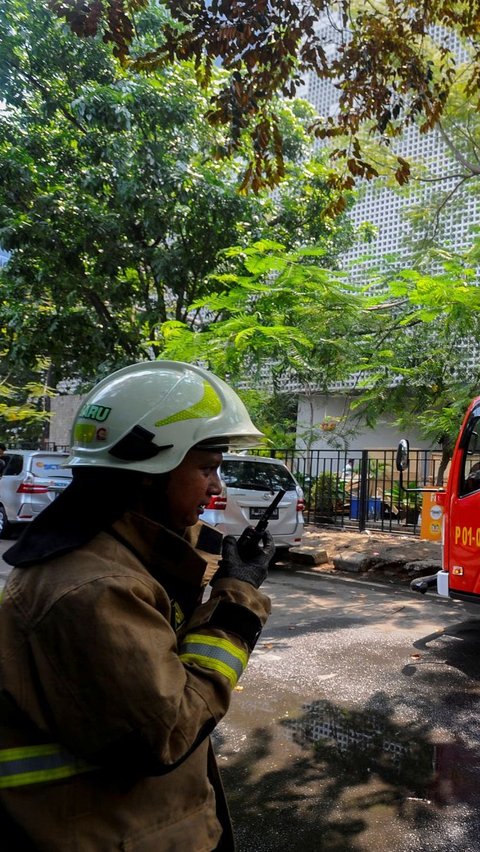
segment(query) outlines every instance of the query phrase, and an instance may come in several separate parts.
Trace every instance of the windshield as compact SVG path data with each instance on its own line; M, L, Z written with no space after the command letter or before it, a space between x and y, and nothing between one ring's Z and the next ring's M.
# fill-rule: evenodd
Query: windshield
M459 491L461 495L468 494L474 491L480 490L480 420L478 408L472 414L464 433L464 444L467 442L464 448L463 462L460 477L460 484Z
M287 491L295 490L296 486L294 479L286 467L276 464L242 460L223 460L221 467L221 477L227 486L252 490L269 490L273 492L281 489Z

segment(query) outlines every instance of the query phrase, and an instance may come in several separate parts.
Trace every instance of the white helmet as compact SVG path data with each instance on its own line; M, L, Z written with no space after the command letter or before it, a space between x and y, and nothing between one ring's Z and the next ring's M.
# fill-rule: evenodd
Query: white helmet
M205 369L187 363L167 361L155 361L134 364L119 370L97 384L82 403L73 422L71 455L65 464L70 467L91 466L126 469L155 474L167 472L177 467L191 448L203 442L210 448L234 448L251 447L260 444L263 435L253 424L244 405L236 393L222 380Z

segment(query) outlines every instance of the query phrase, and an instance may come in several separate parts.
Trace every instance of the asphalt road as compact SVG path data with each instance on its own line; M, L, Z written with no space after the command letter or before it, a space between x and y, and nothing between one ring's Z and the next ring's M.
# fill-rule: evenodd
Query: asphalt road
M317 852L323 850L330 852L478 852L480 832L480 732L478 721L480 694L480 625L451 602L417 597L408 591L354 581L280 572L272 574L266 589L272 596L273 612L232 701L231 709L215 734L216 747L233 816L239 852Z
M272 599L273 612L236 690L228 713L215 732L214 742L232 813L239 852L421 852L478 852L480 845L480 725L480 625L453 602L418 597L403 588L375 584L365 581L275 570L264 587ZM8 565L0 563L0 585L8 573ZM10 543L0 542L0 555Z

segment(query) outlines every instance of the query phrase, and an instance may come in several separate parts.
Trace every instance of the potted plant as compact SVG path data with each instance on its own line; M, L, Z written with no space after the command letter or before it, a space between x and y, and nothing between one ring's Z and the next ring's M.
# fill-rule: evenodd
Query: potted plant
M399 521L404 520L406 525L417 525L419 521L419 517L421 510L422 500L422 496L421 492L409 492L400 487L398 482L393 482L390 490L385 492L385 504L390 510L392 514L396 516ZM414 488L418 487L417 482L413 481L405 484L405 489Z
M314 509L315 520L318 522L332 521L337 514L343 511L344 497L344 484L336 473L324 472L315 479L311 489L311 505Z

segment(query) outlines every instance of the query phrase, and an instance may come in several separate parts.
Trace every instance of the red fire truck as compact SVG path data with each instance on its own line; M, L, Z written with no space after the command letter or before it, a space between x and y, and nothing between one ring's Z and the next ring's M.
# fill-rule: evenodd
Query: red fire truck
M436 489L435 502L443 508L442 570L431 576L416 578L411 584L412 590L424 593L435 586L438 595L480 605L480 397L473 400L468 409L458 436L452 458L446 487ZM397 468L401 473L408 468L408 441L401 440L397 455Z

